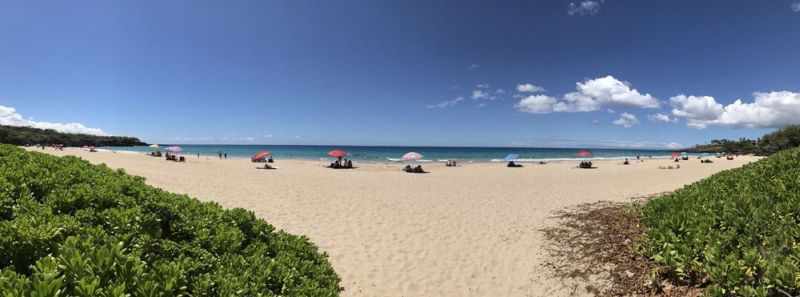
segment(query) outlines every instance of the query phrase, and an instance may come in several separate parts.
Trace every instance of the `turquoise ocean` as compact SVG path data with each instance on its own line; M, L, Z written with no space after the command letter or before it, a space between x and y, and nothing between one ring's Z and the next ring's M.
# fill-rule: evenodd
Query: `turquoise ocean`
M204 145L192 144L188 145L174 144L182 148L180 155L194 156L199 153L202 157L212 157L217 158L219 152L227 153L228 158L249 158L258 151L269 149L276 160L286 159L325 160L332 159L325 154L332 149L341 149L347 151L351 160L365 162L385 162L391 159L399 159L404 154L411 151L421 153L424 157L422 161L431 161L436 162L449 159L477 162L499 162L507 155L512 153L521 155L518 160L523 162L554 161L564 161L584 159L576 156L577 152L584 148L534 148L512 147L429 147L399 146L338 146L316 145ZM638 155L644 158L668 158L673 151L665 150L633 149L589 149L593 154L592 159L615 159L634 158ZM131 147L98 147L98 149L128 152L146 153L153 150L146 146L133 146ZM161 150L172 145L161 145Z

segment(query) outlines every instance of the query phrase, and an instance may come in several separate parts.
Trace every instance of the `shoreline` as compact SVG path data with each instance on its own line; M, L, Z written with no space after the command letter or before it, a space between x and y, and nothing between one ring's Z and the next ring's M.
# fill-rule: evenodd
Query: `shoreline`
M615 157L581 157L559 158L522 158L514 160L513 162L527 164L543 162L549 163L564 162L597 161L622 161L626 159L632 162L636 160L636 156L619 156ZM359 163L378 164L388 163L389 164L430 164L443 163L448 161L448 159L423 159L411 162L397 161L387 156L385 159L350 159ZM494 158L492 159L449 159L472 164L490 164L505 163L509 161L502 159ZM281 160L313 161L326 162L332 162L337 159L330 157L319 157L319 159L298 157L291 157ZM149 155L145 152L128 150L118 150L103 148L96 150L100 152L106 152L132 154L140 154ZM672 159L672 157L667 155L652 155L654 156L641 157L641 160ZM221 160L245 160L249 161L250 157L234 156L230 156ZM178 156L184 156L188 158L196 158L196 154L190 153L177 153ZM207 155L200 154L200 158L209 159L218 159L217 156ZM696 159L697 155L691 155L689 161ZM712 159L717 157L709 156ZM74 149L83 149L81 148L71 148ZM286 156L278 156L282 158Z
M589 295L580 283L569 283L553 277L545 265L550 259L541 229L557 225L552 213L571 206L598 201L625 201L629 198L671 191L720 171L737 167L760 158L756 157L739 157L732 161L722 159L711 164L702 164L694 159L680 162L681 170L662 170L657 167L676 164L668 159L651 159L625 166L610 160L595 161L596 170L575 169L575 164L568 162L526 165L522 168L506 168L502 163L467 163L455 169L440 163L422 164L430 174L409 174L401 171L402 163L356 163L356 170L335 170L324 168L327 163L320 161L276 160L277 170L257 170L261 163L251 163L246 159L187 158L185 163L170 162L141 154L95 152L67 148L63 151L28 149L55 155L75 155L96 164L103 163L112 168L124 168L127 173L145 177L148 184L176 193L185 194L203 201L214 201L227 208L240 207L250 210L277 228L295 234L308 236L313 243L329 254L332 265L342 278L343 296L574 296Z

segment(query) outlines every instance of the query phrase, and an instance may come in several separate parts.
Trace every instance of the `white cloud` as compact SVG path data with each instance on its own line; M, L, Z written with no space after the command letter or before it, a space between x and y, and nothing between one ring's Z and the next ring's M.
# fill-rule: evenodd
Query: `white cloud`
M734 103L724 106L716 101L713 97L707 96L702 97L679 95L671 98L670 100L674 107L672 111L673 115L687 118L687 125L694 128L702 129L710 125L720 125L738 128L777 128L800 123L800 93L785 91L776 91L767 93L758 92L753 94L754 102L745 104L741 99L737 99Z
M490 99L489 94L486 92L482 90L474 90L472 93L471 98L474 100Z
M482 102L483 103L481 103L477 105L476 104L476 108L482 108L486 106L487 106L487 104Z
M736 127L761 128L778 128L793 124L800 124L800 93L796 93L785 91L780 92L754 93L754 103L743 103L739 98L733 103L726 106L724 112L714 124L718 124Z
M613 114L617 112L613 109L607 109L606 111L608 112L606 113Z
M564 95L562 100L552 104L552 108L549 112L590 112L600 110L607 107L613 106L647 108L656 108L660 107L660 102L654 97L647 93L642 94L637 90L631 88L629 83L621 81L611 76L607 76L576 83L577 92L571 92Z
M670 149L676 149L682 148L686 147L682 145L679 143L675 142L671 142L667 144L666 147Z
M791 4L791 10L796 13L800 13L800 1L797 1Z
M477 68L481 66L477 64L472 64L467 67L468 70L472 70Z
M600 8L600 4L604 1L602 0L597 1L593 0L584 0L577 4L573 2L570 3L567 8L567 12L570 16L579 15L594 15L599 13Z
M653 114L647 115L648 120L654 122L673 123L677 123L678 119L676 118L670 118L669 115L662 113L657 113Z
M457 97L457 98L450 100L443 101L436 104L428 105L425 106L430 109L441 108L451 107L457 105L457 104L465 99L464 97Z
M526 84L521 84L517 85L516 90L519 92L524 93L528 92L529 93L544 92L545 90L544 88L528 83L524 83Z
M620 125L624 127L625 128L630 128L634 126L639 124L639 120L638 119L635 115L628 113L624 112L620 114L620 118L614 121L613 122L614 125Z
M545 95L531 95L520 100L515 106L519 110L523 112L530 113L548 113L552 112L554 107L558 102L556 98Z
M31 118L26 119L13 108L0 105L0 124L11 126L25 126L42 129L52 129L62 133L83 134L106 136L110 135L110 134L98 128L90 128L78 123L58 123L39 121L35 121Z
M574 104L577 110L581 110L590 109L595 110L601 106L621 106L647 108L656 108L660 107L659 100L649 94L640 94L637 89L632 89L629 83L619 80L609 75L610 76L587 80L582 83L576 83L578 91L566 94L565 98L569 103Z
M269 135L264 135L264 138L271 138L274 136L271 134L267 134Z
M497 94L505 94L506 92L506 90L502 89L498 89L494 92Z
M484 83L482 84L478 84L477 83L476 88L482 88L486 89L490 88L490 85L488 83Z

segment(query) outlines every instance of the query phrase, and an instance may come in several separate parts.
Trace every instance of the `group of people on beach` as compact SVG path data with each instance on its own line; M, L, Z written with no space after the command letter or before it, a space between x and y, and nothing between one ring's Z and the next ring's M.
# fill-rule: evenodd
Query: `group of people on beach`
M329 165L329 168L338 169L354 169L352 161L345 158L346 159L338 159L334 162Z
M416 167L412 167L411 165L406 165L403 169L404 172L411 173L427 173L422 167L421 165L417 165Z

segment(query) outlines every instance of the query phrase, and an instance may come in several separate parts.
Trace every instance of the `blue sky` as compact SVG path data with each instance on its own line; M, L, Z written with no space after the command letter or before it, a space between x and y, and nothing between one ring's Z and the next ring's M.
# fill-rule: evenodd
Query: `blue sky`
M800 1L735 1L553 0L543 1L9 1L0 4L0 123L52 127L64 130L137 136L148 142L167 143L348 144L373 145L563 146L600 147L661 147L702 143L715 138L757 137L776 128L800 121Z

